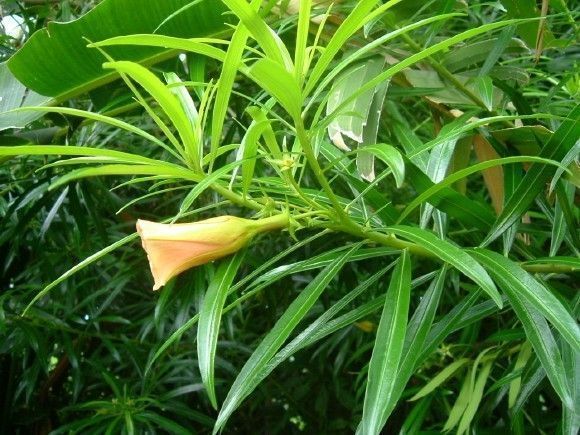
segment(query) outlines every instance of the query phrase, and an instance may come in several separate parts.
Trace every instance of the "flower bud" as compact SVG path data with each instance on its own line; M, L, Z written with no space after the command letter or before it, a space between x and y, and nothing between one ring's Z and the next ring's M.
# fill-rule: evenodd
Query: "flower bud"
M192 223L172 224L165 224L142 220L138 220L136 225L137 231L141 238L143 247L147 254L154 281L153 290L157 290L168 282L171 278L192 267L204 264L236 252L250 241L257 233L265 231L287 227L288 223L288 215L277 215L272 217L258 220L251 220L230 216L222 216Z

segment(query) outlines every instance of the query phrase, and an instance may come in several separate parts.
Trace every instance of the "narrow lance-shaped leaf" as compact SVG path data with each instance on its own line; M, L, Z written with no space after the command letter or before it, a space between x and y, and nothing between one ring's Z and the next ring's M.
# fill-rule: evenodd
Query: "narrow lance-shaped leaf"
M576 352L580 352L580 329L577 323L560 301L543 285L529 273L523 269L519 265L499 254L485 249L478 248L468 252L484 266L508 295L516 296L542 314L558 331Z
M380 270L369 278L364 281L328 309L273 357L260 373L256 381L256 385L271 373L277 366L299 350L312 344L322 338L320 333L339 312L347 306L357 297L372 286L387 272L391 269L394 263Z
M267 58L262 58L255 62L249 69L249 76L259 85L275 98L286 111L295 119L299 119L301 115L302 99L301 92L295 77L275 62Z
M425 346L427 335L431 329L444 286L447 273L447 266L443 267L433 280L425 294L423 295L419 304L408 325L403 349L403 353L394 391L389 402L385 404L383 412L383 421L386 421L398 402L408 382L416 368L422 361L419 359Z
M244 251L241 251L230 259L221 262L211 282L205 295L200 309L198 330L197 333L197 347L199 368L203 383L213 406L217 409L217 401L215 391L214 370L216 349L219 333L221 317L223 309L229 289L244 256Z
M213 431L214 435L223 427L232 413L251 392L261 371L280 348L294 329L310 309L329 283L340 270L350 257L361 245L357 244L341 255L337 256L336 260L320 272L292 303L255 350L238 375L231 388L218 415Z
M194 132L191 124L178 98L151 72L141 65L132 62L124 61L118 61L116 62L107 62L103 64L104 68L114 69L122 73L126 74L142 86L156 101L161 107L175 126L183 143L188 160L193 166L194 170L201 171L199 155L201 154L198 148L201 145L196 142Z
M502 299L488 273L465 251L447 241L441 239L428 231L406 226L398 225L389 227L388 226L387 231L412 241L418 244L431 253L442 260L449 263L481 286L484 291L491 297L500 308L502 307Z
M363 408L363 415L360 428L365 435L380 433L386 421L383 417L383 411L390 398L395 386L404 344L407 325L410 299L411 279L411 264L408 251L404 250L393 273L386 297L369 366L368 378Z
M499 254L479 249L473 251L473 255L493 273L498 283L505 292L514 311L524 327L525 332L553 387L567 407L573 406L572 399L567 383L566 376L561 355L554 337L546 320L542 314L549 314L552 318L556 312L563 316L562 323L567 324L567 319L572 317L564 310L558 309L558 305L563 309L558 301L556 305L552 301L556 298L545 290L538 292L539 284L524 271L524 274L518 273L517 266L507 267L511 262ZM574 324L570 331L566 332L565 339L571 340L571 344L578 348L578 326ZM525 289L529 286L534 287L532 291ZM544 298L539 298L541 294Z

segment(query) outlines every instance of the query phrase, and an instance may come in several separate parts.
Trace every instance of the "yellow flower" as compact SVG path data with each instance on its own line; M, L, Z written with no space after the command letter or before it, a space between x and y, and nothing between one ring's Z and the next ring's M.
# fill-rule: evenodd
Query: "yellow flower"
M236 252L252 239L257 233L274 229L288 227L288 215L281 214L272 217L258 220L251 220L230 216L222 216L192 223L174 224L165 224L142 220L137 221L136 228L148 257L152 274L155 282L152 290L157 290L168 282L171 278L192 267L201 265Z

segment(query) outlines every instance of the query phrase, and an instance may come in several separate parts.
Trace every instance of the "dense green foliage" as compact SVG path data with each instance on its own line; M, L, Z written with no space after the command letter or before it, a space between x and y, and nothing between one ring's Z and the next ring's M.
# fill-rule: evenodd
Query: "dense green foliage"
M494 2L344 0L333 3L321 1L171 0L13 1L2 3L2 15L23 18L20 32L0 27L0 299L0 433L363 433L577 433L580 426L580 328L578 200L580 125L577 9L562 1L502 0ZM154 293L147 257L135 232L135 220L193 222L223 214L252 219L289 216L283 230L263 233L235 254L186 271Z

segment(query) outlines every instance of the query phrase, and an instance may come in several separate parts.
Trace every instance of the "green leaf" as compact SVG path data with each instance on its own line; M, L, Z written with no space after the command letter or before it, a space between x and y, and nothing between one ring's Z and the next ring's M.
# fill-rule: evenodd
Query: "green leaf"
M50 107L24 107L20 109L15 109L11 112L17 113L29 111L47 113L57 113L61 114L81 117L99 122L105 123L127 131L142 137L166 150L180 160L181 158L176 152L154 136L147 132L126 122L116 118L92 112L77 109L61 107L56 108Z
M255 387L278 366L296 352L315 343L331 332L324 330L329 324L332 318L334 317L357 297L367 290L373 285L387 272L391 269L394 264L393 263L377 272L369 278L362 282L355 288L333 305L306 328L272 358L268 364L263 368L255 382ZM326 334L320 334L324 331Z
M452 265L479 285L494 300L498 307L502 308L502 300L493 282L487 273L466 251L461 249L447 241L440 239L432 233L421 229L399 225L388 227L387 231L412 241L416 243L440 259Z
M181 218L184 213L187 212L197 198L205 191L212 186L219 182L219 179L225 176L244 162L236 161L223 166L209 175L203 177L187 195L183 200L180 206L178 213L174 216L173 221L174 222Z
M476 413L480 406L484 391L485 385L495 361L491 360L484 363L478 375L470 395L469 396L469 402L466 407L459 424L458 430L457 431L458 435L461 435L467 431Z
M514 262L497 253L484 249L479 248L469 251L490 273L506 293L510 299L517 298L532 307L543 315L558 331L562 336L576 351L580 352L580 328L568 311L556 297L544 286L531 275Z
M255 62L249 69L249 76L261 87L274 97L293 119L300 119L301 115L302 101L301 91L294 76L286 70L279 64L267 58L262 58Z
M221 73L217 83L217 91L212 113L211 124L211 133L210 156L212 156L210 163L210 170L213 166L213 161L215 157L222 138L223 127L228 108L229 102L237 72L240 67L247 40L249 36L249 31L240 23L236 28L231 38L229 46L222 64Z
M225 61L226 52L209 44L208 42L226 42L218 39L208 38L197 38L187 39L155 34L137 34L129 35L119 36L92 43L87 46L92 47L102 47L121 46L125 45L155 47L190 52L203 55L217 60L223 62Z
M228 0L222 0L239 18L263 50L267 58L278 65L282 69L288 72L293 70L293 64L289 53L281 39L266 23L246 1ZM252 5L258 5L262 2L254 1Z
M369 153L381 160L390 168L394 176L397 188L402 187L405 176L405 166L403 158L400 152L393 146L381 143L380 144L370 145L366 145L363 147L356 150L358 152L364 152Z
M300 86L301 86L304 80L305 71L304 70L305 64L307 57L307 51L308 35L310 27L312 0L302 0L299 7L295 49L294 55L295 67L295 77Z
M217 270L210 283L199 311L199 322L197 334L197 353L199 368L202 380L214 409L217 409L217 401L215 391L214 371L216 350L220 327L220 323L223 309L229 289L232 283L244 257L245 250L240 252L228 260L221 262Z
M416 368L423 361L419 359L423 353L427 336L432 326L443 290L445 282L447 267L444 266L431 283L425 294L421 297L421 301L408 324L403 351L403 357L402 357L394 391L389 402L385 404L383 412L383 420L386 421L397 404L408 382Z
M242 144L238 150L238 158L242 160L241 166L242 168L242 184L243 196L246 197L250 187L254 180L254 173L256 162L258 156L259 140L263 133L269 129L271 130L271 126L269 120L265 120L257 122L252 122L245 134L242 140Z
M482 245L485 246L497 238L515 222L520 218L544 187L545 183L554 175L555 168L546 165L534 164L530 168L500 214ZM577 105L568 115L541 151L539 157L560 161L574 145L580 136L580 105Z
M333 34L331 38L311 72L306 84L304 91L304 96L309 95L324 74L326 70L340 50L343 49L345 43L356 31L363 27L365 23L370 21L381 12L385 11L389 8L400 2L402 0L391 0L379 7L380 11L371 12L378 0L362 0L357 2L355 6L350 13Z
M373 88L380 83L388 79L410 66L422 60L459 42L489 31L516 23L519 20L507 20L505 21L485 24L476 28L468 30L433 45L424 49L418 53L412 55L398 62L362 86L358 92L361 93ZM340 113L352 98L357 98L355 94L344 101L334 112Z
M162 83L160 79L144 67L135 63L126 61L104 62L103 67L107 69L114 69L122 73L126 74L142 86L155 100L166 114L178 131L188 161L197 172L201 171L200 158L201 152L199 148L201 144L197 142L191 122L188 118L187 114L178 97Z
M383 411L385 406L389 401L395 387L406 334L410 299L411 281L411 264L408 251L404 250L394 271L387 291L384 305L370 362L361 425L363 434L379 434L386 422Z
M246 363L236 378L225 400L217 418L213 433L217 433L225 424L232 413L251 392L255 381L264 367L271 359L283 344L300 321L307 313L330 282L360 245L355 245L319 273L291 304L258 346Z
M28 304L22 313L22 316L25 316L29 309L38 301L48 294L51 290L76 273L122 246L138 238L138 233L134 233L111 244L86 258L68 270L55 280L49 284L36 294L32 300Z
M499 254L489 251L480 249L471 251L473 255L490 270L506 294L514 311L523 325L526 335L532 346L554 388L566 406L571 407L573 403L567 383L562 358L553 335L544 316L549 316L551 321L567 341L577 350L580 346L580 333L577 325L555 297L535 281L532 277ZM557 314L564 318L554 318ZM569 331L562 330L571 327Z
M557 266L561 266L568 270L575 272L580 270L580 258L563 256L557 256L559 257L554 257L538 258L534 260L530 260L521 264L529 271L533 271L534 267L540 267L544 265Z

